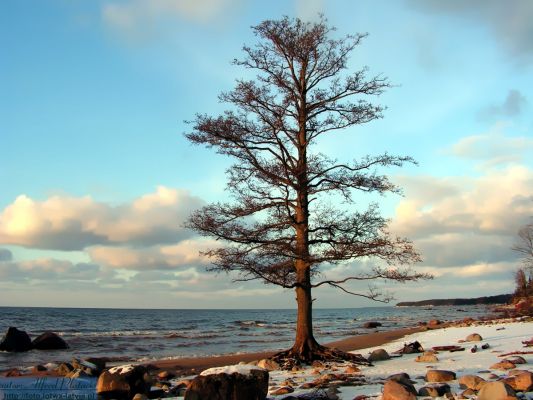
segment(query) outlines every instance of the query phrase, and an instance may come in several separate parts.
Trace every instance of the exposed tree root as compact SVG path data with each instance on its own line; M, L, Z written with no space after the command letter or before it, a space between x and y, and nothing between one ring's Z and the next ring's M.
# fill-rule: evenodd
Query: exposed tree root
M359 354L354 354L345 352L338 349L326 347L317 344L311 348L306 348L305 351L299 351L293 347L293 348L278 353L269 358L278 363L282 369L288 370L300 365L305 364L310 365L313 361L332 362L342 362L347 361L355 364L364 365L373 365L365 358Z

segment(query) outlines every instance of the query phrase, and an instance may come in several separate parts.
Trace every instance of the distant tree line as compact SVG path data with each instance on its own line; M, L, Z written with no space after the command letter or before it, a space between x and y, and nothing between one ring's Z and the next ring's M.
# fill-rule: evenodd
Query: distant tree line
M420 301L408 302L401 302L397 303L397 306L430 306L459 305L468 305L491 304L504 304L509 302L513 296L512 294L501 294L503 295L487 296L475 298L465 298L443 299L433 299Z

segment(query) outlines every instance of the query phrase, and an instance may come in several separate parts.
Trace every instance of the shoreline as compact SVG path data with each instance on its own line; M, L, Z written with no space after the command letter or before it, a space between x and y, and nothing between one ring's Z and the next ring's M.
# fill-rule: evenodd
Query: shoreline
M158 360L147 362L142 364L147 365L151 365L159 369L173 371L180 375L193 375L198 373L205 369L237 364L241 362L247 363L260 360L274 355L276 351L221 355L217 356L195 357L188 357L164 360ZM324 344L326 347L333 347L345 351L354 351L371 347L380 346L400 339L408 335L422 331L424 328L420 326L419 327L403 328L387 331L379 331L350 337L340 340ZM438 329L446 326L446 323L441 326L434 327Z

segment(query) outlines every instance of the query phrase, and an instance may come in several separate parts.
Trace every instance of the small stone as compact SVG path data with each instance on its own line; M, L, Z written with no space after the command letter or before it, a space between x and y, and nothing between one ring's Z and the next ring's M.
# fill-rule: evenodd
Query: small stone
M287 394L294 392L294 390L292 387L288 386L283 386L269 393L274 396L275 396Z
M384 385L383 391L382 400L416 400L417 393L414 386L402 383L392 380L388 380Z
M148 400L148 397L147 396L143 394L138 393L133 396L132 400Z
M514 390L509 385L502 381L487 382L480 390L478 394L478 400L509 400L516 399L516 394Z
M42 365L37 365L32 368L32 372L35 373L46 371L47 371L47 368Z
M443 322L437 319L433 319L429 321L428 320L428 324L427 325L431 327L434 327L439 325Z
M348 374L351 374L358 373L362 370L355 365L349 365L345 370L344 372Z
M504 361L508 361L514 364L526 364L527 362L523 357L519 356L511 356L513 357L508 357L503 360Z
M481 341L483 340L481 336L477 333L472 333L467 336L465 340L467 342L476 342Z
M378 322L374 321L370 321L363 324L363 328L369 329L376 328L382 326L382 324Z
M490 368L491 369L506 370L513 369L517 366L515 364L509 361L503 360L499 362L492 365Z
M451 390L449 385L444 383L445 384L439 384L427 386L422 387L419 391L418 394L419 396L423 396L438 397L443 396L447 393L451 393Z
M390 356L385 349L377 349L373 351L372 351L369 357L368 356L368 361L373 362L377 361L381 361L390 359Z
M487 381L484 380L484 379L475 375L464 375L459 378L458 381L461 388L465 388L475 390L479 390L482 385L480 384Z
M524 371L521 373L505 379L505 382L509 384L515 391L524 392L528 392L533 390L533 373L529 371Z
M280 369L280 365L275 361L270 359L261 359L257 364L258 367L265 369L269 371L278 370Z
M437 362L440 360L433 354L425 354L418 356L415 360L416 362L420 362L431 363Z
M169 379L170 375L171 374L167 371L162 371L157 374L158 379L163 380Z
M428 370L426 376L426 381L429 382L446 382L451 381L456 379L456 375L454 372L445 370Z

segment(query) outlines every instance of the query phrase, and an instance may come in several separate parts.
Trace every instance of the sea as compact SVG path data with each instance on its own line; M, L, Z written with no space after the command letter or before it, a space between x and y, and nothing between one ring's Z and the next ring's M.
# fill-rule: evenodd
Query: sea
M73 358L106 357L111 365L129 362L147 362L158 359L176 359L182 357L222 355L284 349L291 346L295 333L296 310L290 309L205 310L60 308L14 307L0 307L0 335L12 326L25 331L33 338L46 331L53 331L65 339L70 346L68 350L43 351L35 350L23 353L0 352L0 370L11 368L28 368L34 365L69 361ZM491 314L487 305L471 306L403 307L382 307L319 309L313 310L315 336L319 342L326 343L375 331L363 328L364 322L377 321L383 325L377 329L381 331L415 326L419 322L433 319L454 320L470 317L476 318Z

